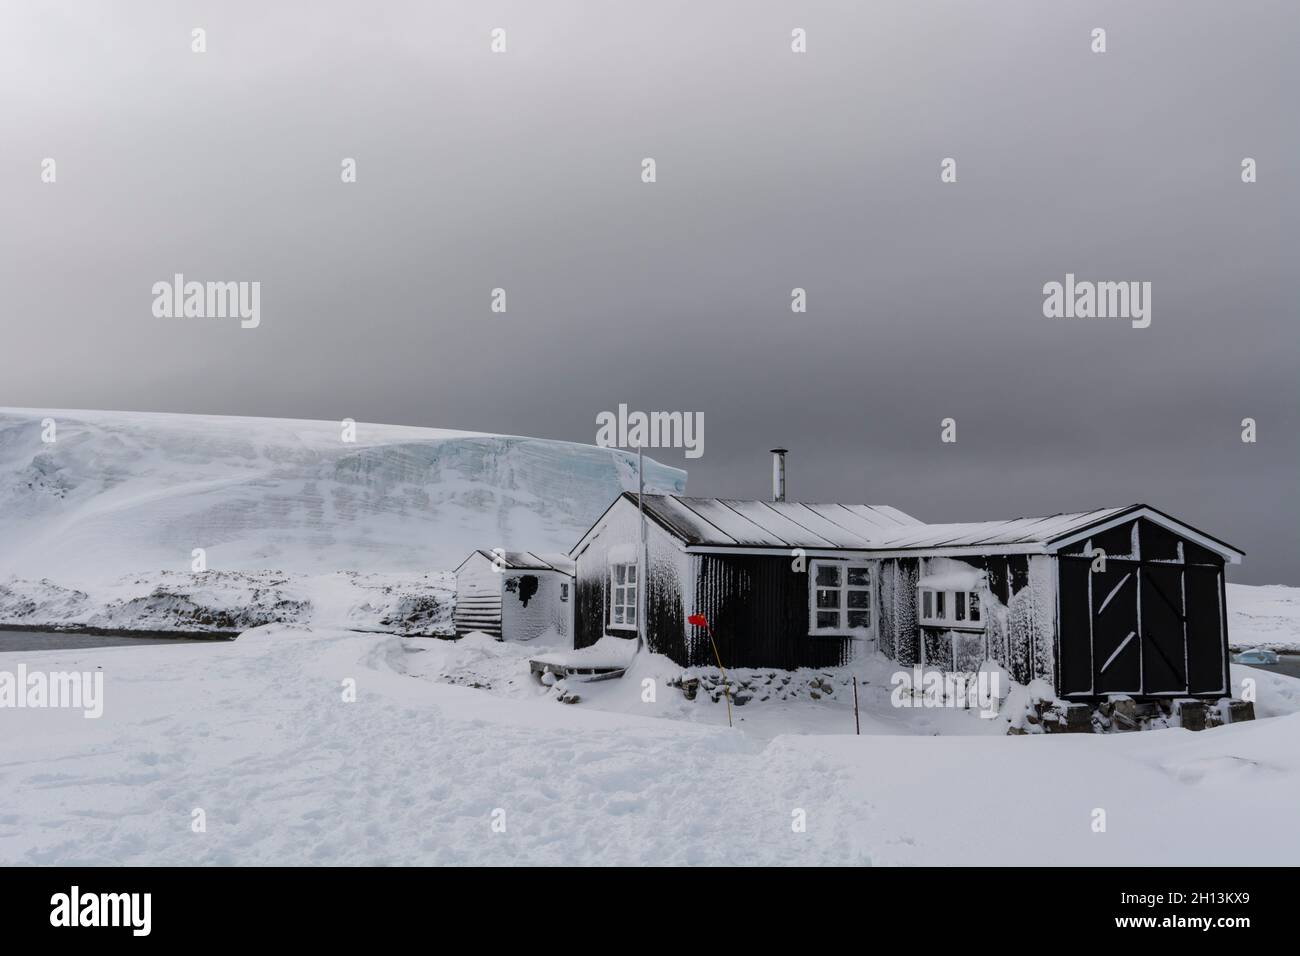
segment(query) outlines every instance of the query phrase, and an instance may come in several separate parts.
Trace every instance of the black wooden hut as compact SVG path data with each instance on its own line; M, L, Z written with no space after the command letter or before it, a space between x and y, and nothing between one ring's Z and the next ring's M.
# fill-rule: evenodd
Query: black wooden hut
M890 507L645 495L647 579L640 581L638 496L624 492L570 551L575 563L575 647L586 647L607 636L635 638L642 608L648 647L686 666L710 666L714 656L706 634L686 620L695 613L709 620L724 664L730 667L823 667L847 663L861 647L876 647L902 665L970 672L989 659L1001 663L1017 681L1047 680L1061 697L1084 700L1116 692L1145 697L1222 696L1229 688L1223 565L1240 562L1243 552L1144 504L1036 518L962 524L927 524Z

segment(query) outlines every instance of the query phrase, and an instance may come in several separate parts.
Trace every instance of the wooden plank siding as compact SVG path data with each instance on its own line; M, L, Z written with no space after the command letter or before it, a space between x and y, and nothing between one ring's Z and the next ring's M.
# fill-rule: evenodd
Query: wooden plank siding
M1059 668L1056 677L1057 692L1072 699L1093 699L1115 692L1140 697L1220 696L1229 692L1224 558L1143 518L1117 527L1063 550L1058 559L1059 597L1057 635ZM1093 570L1095 548L1106 552L1106 571Z
M605 584L606 573L604 567L591 559L579 560L575 583L575 614L574 647L581 648L592 646L604 635L604 626L607 619L607 598Z
M635 632L610 628L610 600L609 571L612 561L635 560L639 542L639 515L632 499L620 498L603 517L598 528L588 536L582 549L576 554L574 644L575 648L589 647L605 636L635 639ZM676 540L653 520L647 519L647 542L650 556L646 602L647 642L652 651L664 654L680 664L686 660L686 597L683 593L689 560Z

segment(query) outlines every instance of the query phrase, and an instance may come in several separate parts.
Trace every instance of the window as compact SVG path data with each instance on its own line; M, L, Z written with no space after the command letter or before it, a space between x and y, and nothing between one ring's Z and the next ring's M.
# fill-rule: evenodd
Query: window
M561 582L560 589L560 602L567 602L569 599L569 590L570 584L567 582Z
M841 633L869 630L872 626L872 582L870 566L828 561L812 561L810 573L810 633Z
M922 586L919 590L920 623L925 625L977 629L984 629L979 590L944 590Z
M637 625L636 617L637 611L637 565L633 563L611 565L610 628L635 629Z

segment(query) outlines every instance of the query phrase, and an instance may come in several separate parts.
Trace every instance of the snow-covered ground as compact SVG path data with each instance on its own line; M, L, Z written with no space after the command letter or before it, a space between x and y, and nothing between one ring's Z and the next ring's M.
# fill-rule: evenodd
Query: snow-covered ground
M1246 649L1258 647L1300 653L1300 588L1282 585L1256 586L1228 584L1226 589L1229 618L1229 638L1233 649Z
M635 487L635 457L623 451L572 443L429 428L356 423L354 441L347 441L340 422L121 412L0 408L0 581L12 575L78 589L131 574L192 569L193 549L204 548L207 568L228 571L274 571L285 574L326 574L342 570L412 573L454 568L472 549L487 547L544 551L567 550L624 488ZM647 486L678 494L685 492L685 471L646 459Z
M270 623L305 624L414 635L451 635L456 581L453 572L418 574L340 572L318 575L288 575L277 572L209 571L201 574L177 572L129 575L115 581L87 585L86 590L66 588L45 579L38 581L14 578L0 582L0 625L36 630L93 629L120 631L240 632Z
M1261 677L1259 713L1281 715L1195 733L1178 729L1119 735L1010 736L971 712L894 709L878 680L886 665L877 658L861 662L863 736L854 736L844 672L798 672L778 691L735 708L736 729L726 727L726 707L702 692L692 703L667 683L677 671L660 658L642 655L622 680L547 688L528 676L525 648L474 638L455 642L274 625L246 633L235 642L0 654L0 669L103 670L104 716L87 720L76 710L0 709L0 864L342 864L662 864L685 863L856 864L1290 864L1300 857L1300 829L1290 823L1300 799L1300 681L1234 667L1234 678ZM1106 811L1106 832L1093 831L1097 808ZM646 702L646 679L655 681L654 703ZM812 697L813 680L833 691ZM199 809L207 828L194 832Z

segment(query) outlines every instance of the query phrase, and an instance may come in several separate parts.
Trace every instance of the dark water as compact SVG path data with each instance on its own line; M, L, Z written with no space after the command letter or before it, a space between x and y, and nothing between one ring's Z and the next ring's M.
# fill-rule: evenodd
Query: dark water
M53 631L0 630L0 652L80 649L149 644L170 644L221 643L218 641L181 636L175 638L151 636L101 635Z
M1300 654L1279 654L1279 663L1275 665L1260 665L1256 664L1244 665L1257 668L1266 671L1300 678Z

